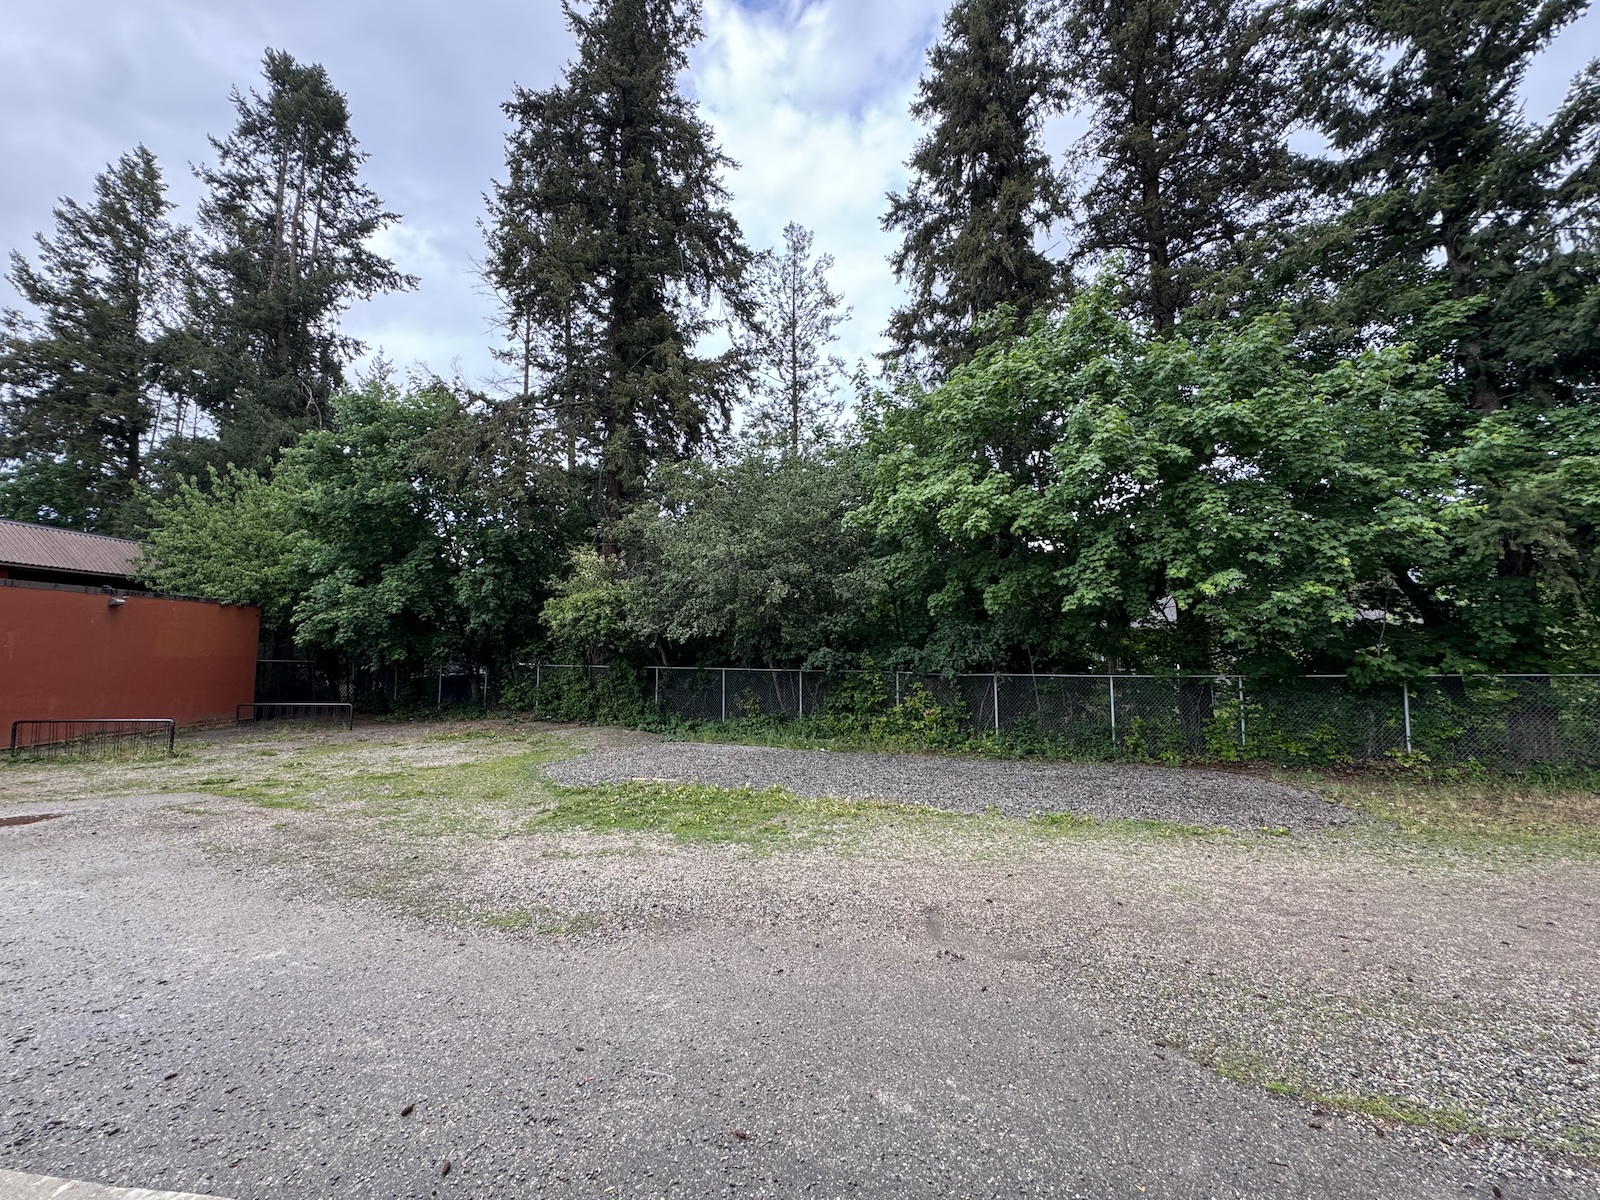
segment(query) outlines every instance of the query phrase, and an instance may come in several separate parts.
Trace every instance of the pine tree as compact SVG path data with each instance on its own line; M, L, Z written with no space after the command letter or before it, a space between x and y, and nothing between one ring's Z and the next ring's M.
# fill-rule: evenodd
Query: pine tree
M1220 273L1235 265L1254 237L1282 213L1281 203L1295 182L1286 137L1295 110L1289 82L1293 54L1272 9L1227 0L1065 0L1053 32L1066 107L1088 117L1089 127L1069 154L1072 199L1071 262L1097 272L1114 256L1122 257L1126 303L1156 334L1170 330L1193 305L1211 299Z
M733 165L715 146L710 129L676 87L690 47L702 36L699 3L668 0L599 0L584 15L571 2L563 5L579 48L559 85L543 91L520 89L504 108L515 124L507 145L508 177L491 195L488 276L505 300L508 323L525 332L524 346L544 348L528 373L570 429L577 449L597 463L601 519L612 529L652 461L684 455L726 421L738 369L737 354L702 356L695 346L718 325L709 306L719 298L736 311L744 309L744 276L751 257L729 210L721 173Z
M112 533L134 532L140 523L135 496L147 473L147 455L155 438L178 422L172 401L160 388L175 273L184 233L170 222L164 182L153 154L141 145L95 178L92 204L65 199L55 211L55 236L38 235L39 266L13 252L9 280L36 314L5 313L3 349L0 353L0 459L12 464L0 481L0 504L7 515Z
M957 0L944 19L942 40L932 49L911 113L931 126L908 161L914 177L904 194L891 194L883 228L904 233L902 245L890 260L898 278L910 285L911 301L892 315L888 333L895 358L936 378L970 358L981 340L996 329L981 320L1005 306L1010 314L1002 326L1020 330L1033 312L1048 309L1057 295L1059 271L1037 244L1057 213L1059 192L1048 155L1039 145L1040 124L1050 102L1052 74L1034 39L1039 10L1035 0Z
M1316 176L1326 195L1342 207L1336 217L1300 231L1307 339L1338 355L1385 342L1409 341L1446 364L1445 385L1457 402L1452 418L1430 431L1437 444L1455 453L1454 491L1475 506L1473 523L1441 531L1440 550L1431 562L1394 561L1390 580L1446 652L1449 669L1474 663L1500 670L1537 670L1563 650L1560 611L1591 584L1600 548L1592 497L1592 403L1600 390L1600 64L1591 64L1543 127L1526 119L1516 90L1540 51L1586 8L1585 0L1446 0L1422 6L1396 0L1338 0L1304 5L1297 13L1315 40L1317 70L1306 77L1307 105L1333 147Z
M220 452L229 462L261 468L302 429L322 424L330 394L344 382L344 367L363 347L340 330L339 317L355 300L417 285L369 247L372 236L399 220L358 177L366 157L351 130L348 105L320 65L300 65L286 52L269 50L263 59L267 94L233 92L238 122L227 139L210 139L219 161L196 172L208 190L199 207L199 227L206 239L191 287L191 351L187 385L217 426Z
M758 321L750 346L758 401L752 416L754 424L796 454L807 436L826 424L838 409L831 400L845 372L843 360L826 352L829 345L838 341L837 327L851 315L827 280L835 261L831 254L812 255L813 233L793 221L785 227L783 251L764 255L757 263L751 288Z
M577 475L579 446L594 441L592 398L602 373L603 334L590 264L584 262L584 230L579 206L556 198L578 194L577 130L553 127L552 121L573 115L568 105L542 103L538 93L518 93L517 126L507 138L507 183L496 185L488 198L489 218L483 225L488 252L483 274L498 297L505 344L492 352L514 372L515 393L495 404L498 425L508 432L521 427L531 441L541 439L540 421L552 427L565 453L569 475Z
M1307 101L1335 151L1317 173L1322 188L1343 209L1337 219L1303 232L1314 292L1332 298L1317 316L1348 346L1403 337L1447 358L1464 403L1485 414L1512 404L1563 403L1600 380L1600 162L1600 63L1592 64L1554 115L1542 128L1525 119L1517 89L1537 53L1587 8L1587 0L1452 0L1422 6L1396 0L1342 0L1305 6L1299 14L1318 41L1318 70L1307 77Z

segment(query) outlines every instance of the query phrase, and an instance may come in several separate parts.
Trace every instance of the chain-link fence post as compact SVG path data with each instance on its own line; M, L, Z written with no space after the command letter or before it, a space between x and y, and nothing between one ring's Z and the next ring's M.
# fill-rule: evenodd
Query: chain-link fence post
M1001 727L1000 712L999 673L993 673L992 679L993 723L994 736L999 737Z
M725 722L727 719L727 668L721 668L720 672L721 678L721 720Z
M1117 744L1117 709L1115 675L1108 673L1109 706L1110 714L1111 738L1112 749L1114 754Z
M1247 742L1245 704L1244 678L1241 674L1237 679L1237 690L1239 713L1239 743L1241 750L1245 749Z
M1405 751L1408 755L1412 753L1412 730L1409 688L1409 684L1403 682L1402 688L1404 746Z
M804 717L804 671L801 669L797 671L797 717Z
M541 664L536 660L535 667L535 686L533 704L533 716L539 717L539 700L541 676Z

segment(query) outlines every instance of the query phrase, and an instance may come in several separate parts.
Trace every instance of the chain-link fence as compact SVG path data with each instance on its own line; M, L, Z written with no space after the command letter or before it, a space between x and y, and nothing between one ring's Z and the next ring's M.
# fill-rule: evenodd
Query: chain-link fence
M1246 759L1315 763L1362 761L1412 755L1443 763L1478 762L1495 767L1600 766L1600 675L1434 676L1401 685L1364 686L1334 675L1258 681L1240 676L997 674L928 675L900 672L650 667L635 669L527 664L529 709L537 715L566 719L622 714L630 705L683 721L810 718L867 727L878 718L946 727L968 737L993 736L1070 755Z
M485 669L455 663L420 672L399 667L368 669L344 664L295 659L263 658L258 660L254 700L261 704L345 703L364 713L381 713L404 709L485 707L490 699L490 675Z

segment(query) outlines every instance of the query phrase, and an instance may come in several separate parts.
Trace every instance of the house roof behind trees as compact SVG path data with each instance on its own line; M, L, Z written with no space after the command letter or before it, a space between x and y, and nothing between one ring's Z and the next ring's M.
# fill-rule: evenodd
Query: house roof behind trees
M142 554L142 545L136 541L0 518L0 574L70 576L76 581L118 580L131 583L136 565Z

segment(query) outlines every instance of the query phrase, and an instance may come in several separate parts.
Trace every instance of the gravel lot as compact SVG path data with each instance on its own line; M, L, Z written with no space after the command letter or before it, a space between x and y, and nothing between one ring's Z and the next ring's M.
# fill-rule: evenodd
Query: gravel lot
M1040 763L942 758L928 755L849 753L699 743L645 742L629 746L603 748L549 769L550 777L571 785L635 779L661 779L728 786L781 787L801 796L879 799L970 813L993 809L1008 816L1025 817L1040 813L1076 813L1096 817L1146 819L1243 831L1283 828L1303 832L1348 825L1361 817L1299 789L1242 774L1108 764Z
M1600 863L1454 853L1323 832L1276 838L1089 829L1047 840L994 816L957 824L942 840L888 830L853 848L761 851L617 832L527 833L514 797L449 810L444 825L421 827L392 804L357 801L342 779L486 765L531 743L382 726L313 740L220 737L175 766L0 773L0 819L54 812L55 818L0 829L0 1167L238 1197L617 1196L1505 1197L1600 1198L1595 1162L1560 1147L1600 1143ZM204 783L320 773L329 787L311 806L270 807L206 793ZM596 752L554 769L680 750L616 732L565 730L554 736L588 742ZM1360 1115L1377 1097L1422 1121ZM934 769L1016 765L913 759ZM1113 768L1094 768L1107 792L1126 786Z

